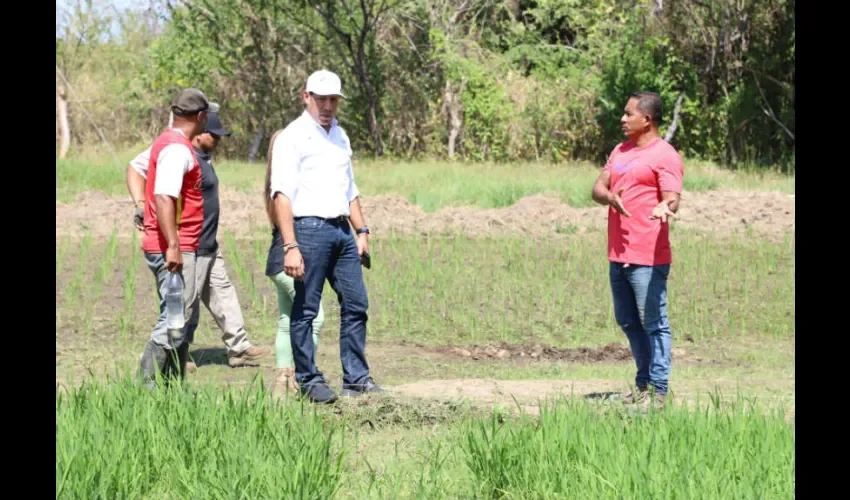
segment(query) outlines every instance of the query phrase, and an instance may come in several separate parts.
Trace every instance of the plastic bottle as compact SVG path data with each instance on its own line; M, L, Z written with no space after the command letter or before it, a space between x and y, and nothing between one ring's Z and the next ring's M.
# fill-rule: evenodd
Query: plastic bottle
M166 308L166 325L169 330L179 330L185 325L183 293L184 291L184 283L181 275L177 273L170 273L166 280L166 292L165 296Z

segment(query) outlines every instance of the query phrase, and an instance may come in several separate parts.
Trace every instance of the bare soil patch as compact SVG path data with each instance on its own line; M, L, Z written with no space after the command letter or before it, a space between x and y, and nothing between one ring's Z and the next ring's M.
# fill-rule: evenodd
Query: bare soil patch
M611 343L601 347L560 348L542 344L511 344L502 342L497 344L477 344L461 346L432 346L416 345L417 349L438 354L443 357L454 358L468 358L474 360L498 360L517 359L551 361L588 362L618 362L631 360L631 353L628 347L621 344Z
M591 230L605 230L608 210L604 207L574 208L554 197L536 195L523 198L510 207L495 209L482 209L474 207L447 207L428 214L401 196L383 195L363 199L365 215L375 235L391 233L414 234L464 234L472 236L494 236L502 234L509 228L512 234L531 236L567 236ZM795 229L795 200L793 195L773 192L717 191L683 193L681 208L673 226L724 234L749 230L767 238L779 238ZM81 193L71 204L56 202L56 233L75 236L89 231L94 236L109 235L116 226L122 238L131 235L133 206L127 196L111 197L99 192ZM268 222L259 202L259 193L233 190L223 187L221 193L221 227L239 238L247 238L268 232Z
M540 343L528 344L512 344L505 342L485 344L457 345L442 345L432 346L401 341L400 346L412 348L412 352L427 353L443 359L466 359L486 361L498 360L523 361L556 361L578 363L609 363L632 362L633 358L629 345L614 342L598 347L581 346L574 348L562 348ZM704 363L703 358L692 354L682 347L678 347L671 350L676 362L693 363Z

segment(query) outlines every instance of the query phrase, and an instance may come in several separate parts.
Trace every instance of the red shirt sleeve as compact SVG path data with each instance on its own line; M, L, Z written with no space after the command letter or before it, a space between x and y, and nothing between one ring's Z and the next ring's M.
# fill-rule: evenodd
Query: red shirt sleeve
M607 170L610 174L611 167L618 148L614 148L609 155L607 160L602 170L603 172Z
M683 185L683 161L681 156L677 153L667 155L658 162L655 167L655 171L658 181L659 186L661 191L669 191L681 194Z

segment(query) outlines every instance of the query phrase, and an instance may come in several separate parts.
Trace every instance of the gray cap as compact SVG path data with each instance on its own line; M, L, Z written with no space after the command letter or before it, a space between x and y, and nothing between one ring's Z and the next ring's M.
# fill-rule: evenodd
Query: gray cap
M177 116L194 114L202 111L213 112L218 112L220 106L216 103L210 102L200 89L190 88L182 91L177 95L171 105L171 109Z

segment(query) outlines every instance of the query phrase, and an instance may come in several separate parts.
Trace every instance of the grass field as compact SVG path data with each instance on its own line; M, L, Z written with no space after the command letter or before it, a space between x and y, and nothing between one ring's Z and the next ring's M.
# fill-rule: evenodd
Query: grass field
M403 163L387 161L365 161L355 164L355 175L361 191L371 196L383 194L400 194L429 212L444 206L471 205L483 208L494 208L508 206L524 196L540 193L552 193L573 206L592 206L589 189L599 172L599 166L588 164L515 164L507 165L477 164L473 165L432 162ZM112 194L125 195L124 174L127 163L138 151L120 154L117 159L104 156L71 160L57 160L56 200L67 201L80 192L92 189ZM771 172L743 171L734 172L698 162L686 163L685 189L691 191L704 191L721 187L747 190L752 189L794 193L794 177ZM265 162L252 164L224 161L217 169L222 184L235 189L255 191L261 189L265 168Z
M598 229L547 237L525 237L505 231L485 236L450 234L439 236L386 234L371 240L374 268L364 273L370 300L368 357L376 379L392 393L319 409L290 400L277 407L268 389L275 375L273 356L253 368L229 369L217 326L204 309L192 354L199 367L185 388L148 393L129 382L158 310L152 281L128 218L126 228L56 235L56 498L428 498L794 498L795 234L769 239L747 232L725 234L673 226L674 259L668 296L673 334L672 402L662 413L631 414L607 395L626 388L635 375L625 339L614 323L605 257L606 233ZM589 190L597 171L592 166L467 166L432 163L397 164L371 162L356 170L362 192L399 194L429 211L448 206L504 207L529 194L550 193L575 206L589 206ZM273 287L264 274L267 237L240 237L224 226L219 237L253 343L274 345L277 316ZM95 190L126 198L122 169L103 159L57 162L57 202L70 202L80 192ZM729 189L794 193L794 177L728 171L686 163L686 190L703 191ZM323 297L326 317L316 361L334 387L339 388L339 308L328 286ZM245 191L258 198L258 166L232 163L218 167L223 189Z

